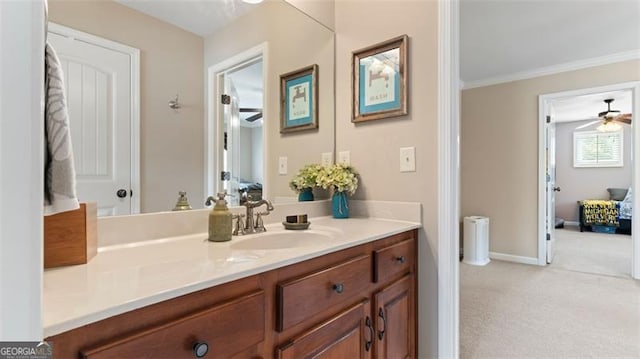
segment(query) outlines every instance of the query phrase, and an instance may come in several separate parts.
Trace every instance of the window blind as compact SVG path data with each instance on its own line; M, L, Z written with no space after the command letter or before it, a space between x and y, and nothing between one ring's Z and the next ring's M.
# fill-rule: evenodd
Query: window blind
M621 131L603 133L595 131L586 131L584 132L574 132L574 167L619 167L623 166L623 132Z

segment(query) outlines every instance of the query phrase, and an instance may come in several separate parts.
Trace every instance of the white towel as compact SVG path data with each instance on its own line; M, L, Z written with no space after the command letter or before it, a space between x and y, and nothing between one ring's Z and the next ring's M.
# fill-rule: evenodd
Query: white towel
M78 209L79 205L76 195L75 173L68 114L65 96L64 77L58 57L52 47L47 42L45 53L45 65L46 69L45 80L45 183L44 214L48 215Z

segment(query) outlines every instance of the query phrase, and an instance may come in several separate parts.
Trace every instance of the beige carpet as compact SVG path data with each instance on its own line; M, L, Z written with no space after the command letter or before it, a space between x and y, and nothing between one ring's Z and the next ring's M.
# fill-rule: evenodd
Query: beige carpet
M495 261L483 267L461 264L460 323L460 351L462 359L475 358L640 358L640 282L627 278L589 274L550 267L542 267Z
M555 230L556 238L556 245L555 256L551 265L558 268L582 272L629 277L631 272L631 261L632 243L630 235L587 232L579 232L578 227L568 226L564 229Z

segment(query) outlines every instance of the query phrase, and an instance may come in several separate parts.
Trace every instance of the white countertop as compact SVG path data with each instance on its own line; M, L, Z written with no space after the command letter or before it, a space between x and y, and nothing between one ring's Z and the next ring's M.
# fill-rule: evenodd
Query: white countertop
M193 292L288 265L420 227L420 223L392 220L364 218L334 219L330 217L310 218L311 226L307 231L285 231L280 223L268 225L266 233L233 237L232 241L220 243L208 242L206 233L111 246L100 248L98 255L87 264L62 268L45 270L43 295L44 317L44 338L116 315ZM275 247L296 243L300 245L290 248L262 249L245 249L248 245L241 243L258 238L255 243L259 245L263 241ZM307 242L303 240L305 235L313 235Z

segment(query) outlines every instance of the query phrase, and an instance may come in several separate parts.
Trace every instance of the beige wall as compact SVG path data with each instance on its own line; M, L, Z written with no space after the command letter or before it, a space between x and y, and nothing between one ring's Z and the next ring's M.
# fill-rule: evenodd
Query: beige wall
M333 90L334 60L334 36L332 32L287 3L278 1L269 1L205 39L205 68L212 66L268 40L268 60L264 67L268 79L265 90L266 109L264 113L265 157L266 161L265 186L269 199L279 196L292 197L296 194L288 187L288 181L304 164L319 163L323 152L334 152L334 101ZM280 131L280 75L292 71L314 64L319 65L319 129L282 135ZM288 157L288 176L278 176L278 159L281 155Z
M284 0L286 1L304 12L320 22L325 26L335 31L335 0Z
M556 185L560 187L561 191L556 193L556 216L568 221L578 222L578 210L577 201L587 199L609 199L609 193L605 190L609 188L629 188L632 180L631 151L631 127L627 125L622 125L624 133L623 142L623 167L579 168L573 168L573 134L576 128L592 121L590 120L566 123L557 123L556 128ZM578 131L592 131L596 129L597 125Z
M437 49L438 9L436 1L337 1L335 5L336 17L336 151L351 151L351 162L360 173L361 184L354 197L361 199L421 202L424 228L420 230L419 247L419 349L421 358L437 357L437 144ZM357 124L351 123L351 55L352 51L401 35L406 33L409 37L408 79L409 115L400 117ZM416 146L416 173L399 173L399 147Z
M204 104L203 38L111 1L72 0L49 0L49 19L53 22L140 49L141 58L140 119L141 134L140 138L141 170L141 211L148 212L171 210L175 204L178 190L186 190L194 208L202 208L204 197L204 149L203 144ZM183 107L178 111L171 110L167 104L178 93Z
M640 80L640 61L629 61L608 65L462 91L461 116L461 216L482 215L490 217L490 251L528 257L537 257L537 178L538 156L538 95L606 85L636 80Z

